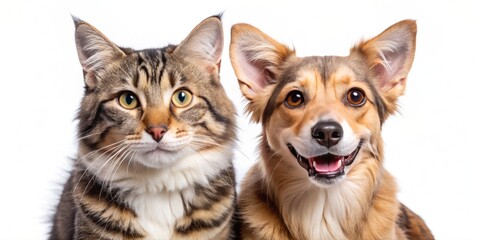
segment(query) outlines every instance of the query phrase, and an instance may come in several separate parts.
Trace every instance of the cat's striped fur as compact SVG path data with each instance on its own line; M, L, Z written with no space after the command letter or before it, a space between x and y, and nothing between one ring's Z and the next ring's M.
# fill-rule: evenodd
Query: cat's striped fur
M134 50L118 47L92 26L78 19L74 19L77 48L85 79L85 91L78 115L78 155L69 179L65 185L53 222L50 239L227 239L233 237L231 230L235 203L235 177L232 161L235 138L235 108L226 95L219 80L220 59L223 46L223 31L220 17L214 16L204 20L177 46L172 45L159 49Z

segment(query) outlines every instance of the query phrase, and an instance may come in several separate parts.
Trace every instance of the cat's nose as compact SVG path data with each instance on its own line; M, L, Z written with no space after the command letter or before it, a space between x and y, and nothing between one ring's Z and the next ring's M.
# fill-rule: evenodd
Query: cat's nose
M163 137L163 135L169 130L166 127L162 126L152 126L147 129L147 133L149 133L155 141L160 142L160 141Z

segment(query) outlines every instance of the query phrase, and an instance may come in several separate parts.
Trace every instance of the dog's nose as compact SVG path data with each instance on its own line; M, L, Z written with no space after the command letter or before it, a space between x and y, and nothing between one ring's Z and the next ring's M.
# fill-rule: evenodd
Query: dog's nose
M330 147L335 145L342 139L343 135L343 130L340 124L336 122L330 121L326 122L318 122L312 129L312 136L319 144L324 146L326 147Z

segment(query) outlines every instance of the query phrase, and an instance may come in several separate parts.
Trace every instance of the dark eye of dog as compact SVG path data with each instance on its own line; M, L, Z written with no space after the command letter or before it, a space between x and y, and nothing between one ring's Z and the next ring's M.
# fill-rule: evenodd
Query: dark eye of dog
M297 90L292 90L287 96L284 102L285 102L286 105L291 108L295 108L303 104L304 100L303 93Z
M366 97L364 91L358 88L353 88L349 90L346 97L348 102L351 106L358 107L364 105L366 101Z

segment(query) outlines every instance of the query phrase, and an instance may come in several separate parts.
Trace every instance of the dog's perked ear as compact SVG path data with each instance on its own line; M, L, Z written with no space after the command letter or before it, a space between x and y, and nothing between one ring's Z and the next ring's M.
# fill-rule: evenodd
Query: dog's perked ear
M403 20L391 26L377 36L369 40L361 42L352 48L350 55L352 57L359 57L363 60L366 59L369 67L370 74L383 98L387 112L391 114L395 112L397 106L396 102L399 96L403 95L406 85L407 76L412 65L415 53L416 37L417 28L415 20Z
M232 28L231 34L230 55L231 62L238 80L242 93L249 102L247 106L247 111L251 113L252 120L256 122L260 121L265 106L276 82L280 69L281 65L287 61L289 57L295 56L295 52L288 47L278 42L258 29L248 24L235 24Z

